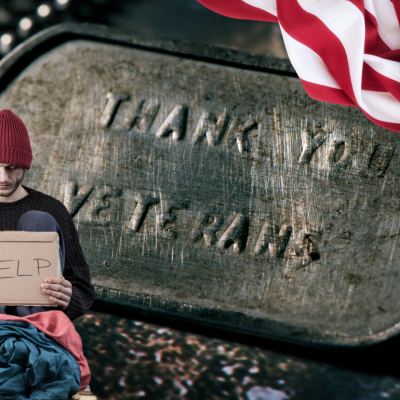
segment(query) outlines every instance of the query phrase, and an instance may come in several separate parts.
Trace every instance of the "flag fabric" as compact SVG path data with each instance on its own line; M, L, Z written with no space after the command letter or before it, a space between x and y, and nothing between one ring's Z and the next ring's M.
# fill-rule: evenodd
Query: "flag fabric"
M216 12L232 18L277 22L279 23L286 49L291 62L308 94L316 100L343 105L359 107L370 120L380 126L400 133L400 0L197 0L203 5Z

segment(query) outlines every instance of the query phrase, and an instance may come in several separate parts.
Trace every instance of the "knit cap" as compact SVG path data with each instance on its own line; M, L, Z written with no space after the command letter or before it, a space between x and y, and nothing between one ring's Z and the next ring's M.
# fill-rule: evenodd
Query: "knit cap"
M10 164L19 166L25 169L29 169L32 161L32 152L28 132L22 120L9 110L2 110L0 113L0 163Z

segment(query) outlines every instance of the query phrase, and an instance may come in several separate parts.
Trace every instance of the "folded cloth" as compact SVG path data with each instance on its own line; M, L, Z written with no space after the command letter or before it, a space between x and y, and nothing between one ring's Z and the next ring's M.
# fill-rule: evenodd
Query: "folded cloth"
M19 317L10 315L0 314L0 328L4 327L4 322L13 322L28 323L47 336L63 348L74 358L78 366L80 374L80 388L78 378L78 386L73 393L72 388L70 393L74 394L80 390L84 390L88 385L90 381L90 373L88 364L82 349L82 341L73 324L63 311L53 310L52 311L36 313L25 317ZM2 374L4 367L0 361L0 383ZM3 397L0 390L0 399L12 399L12 397ZM37 397L31 396L32 399L46 399L49 397ZM24 399L24 397L16 397L16 399ZM48 398L57 399L54 396ZM4 351L0 350L1 355ZM29 330L29 333L34 332ZM39 363L35 368L40 365Z
M80 386L80 370L78 364L73 356L59 344L32 325L26 322L6 321L0 321L0 399L22 399L53 400L57 399L64 400L71 394L76 393Z

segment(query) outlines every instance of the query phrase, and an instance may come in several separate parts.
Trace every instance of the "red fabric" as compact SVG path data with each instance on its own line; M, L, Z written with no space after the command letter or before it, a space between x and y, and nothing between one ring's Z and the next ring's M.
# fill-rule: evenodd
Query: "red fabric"
M369 12L365 9L364 16L366 26L365 35L366 33L365 42L365 47L364 53L374 55L379 55L383 53L391 51L389 47L383 41L380 37L378 33L378 25L375 17Z
M368 64L364 63L364 70L363 77L365 76L369 81L373 81L375 84L374 86L370 85L369 87L365 86L365 90L370 90L384 92L388 92L387 88L390 88L390 93L400 102L400 82L395 81L379 73L369 66ZM363 90L364 88L364 80L363 82Z
M364 12L364 0L346 0L348 1L355 5L357 7L358 7L361 12Z
M400 62L400 50L391 50L378 55L380 56L378 57L385 59L397 62Z
M301 80L304 88L310 97L316 100L340 105L351 106L355 107L357 106L346 94L343 90L339 89L331 88L313 83L308 82L304 80Z
M366 117L376 124L386 129L396 132L400 132L400 124L387 122L379 120L378 120L370 115L365 111L362 109L360 110L363 112Z
M400 2L397 0L391 0L392 3L395 9L396 15L397 15L397 19L400 20Z
M81 338L71 321L62 311L52 310L53 311L41 312L25 317L20 317L9 315L0 314L0 321L9 321L26 322L31 324L54 340L67 350L76 360L79 366L81 373L81 390L85 389L88 385L90 381L90 370L82 349L82 343Z
M263 21L278 22L278 18L271 14L265 11L242 2L241 0L220 0L216 2L215 0L197 0L206 7L219 14L230 17L238 19L256 20Z
M277 3L278 8L279 22L286 31L289 31L291 36L298 41L311 49L321 57L329 71L341 88L352 101L357 104L353 89L349 70L347 66L347 55L343 45L336 35L318 18L314 15L307 12L295 1L287 0L279 0ZM338 60L346 60L346 62L342 62L338 63ZM317 30L318 35L314 34Z
M0 163L10 164L22 167L22 168L29 169L32 161L32 151L27 130L22 120L9 110L2 110L0 113Z

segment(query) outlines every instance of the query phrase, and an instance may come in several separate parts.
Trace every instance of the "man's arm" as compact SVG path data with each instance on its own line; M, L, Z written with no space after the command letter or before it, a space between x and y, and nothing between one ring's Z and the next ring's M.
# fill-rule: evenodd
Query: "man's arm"
M84 256L79 242L78 235L75 229L75 234L65 239L65 261L64 278L70 282L72 286L72 296L67 309L64 311L69 318L73 320L81 316L87 312L93 304L95 297L95 292L94 288L90 282L90 271Z
M65 279L59 278L47 278L42 285L42 289L45 294L50 296L50 300L61 310L65 312L68 317L73 320L83 315L89 310L95 299L95 291L90 281L90 271L80 246L78 234L73 221L63 204L57 201L57 210L53 215L57 222L63 234L65 249L65 264L63 274Z
M68 317L73 320L83 315L89 310L93 303L95 298L95 290L90 281L90 271L84 256L79 240L78 234L73 221L69 213L63 204L56 199L52 199L51 203L52 207L47 210L55 219L61 230L64 241L65 249L65 261L63 275L65 279L61 278L47 278L42 285L42 290L59 309L65 312Z

